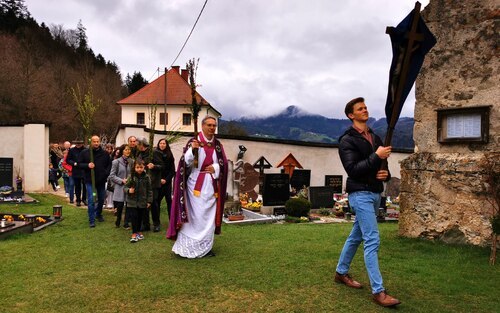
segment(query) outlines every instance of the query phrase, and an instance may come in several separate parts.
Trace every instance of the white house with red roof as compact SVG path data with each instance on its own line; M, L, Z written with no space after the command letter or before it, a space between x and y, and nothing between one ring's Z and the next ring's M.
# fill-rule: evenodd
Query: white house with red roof
M194 125L191 111L192 103L191 88L188 82L188 70L183 68L180 72L180 66L173 66L167 73L160 76L155 80L129 96L117 102L121 107L121 119L122 127L131 126L142 126L146 128L151 128L150 117L154 105L156 105L156 117L154 131L194 132ZM215 117L218 120L222 115L214 108L196 91L197 102L201 105L198 122L198 129L201 130L201 119L207 115Z

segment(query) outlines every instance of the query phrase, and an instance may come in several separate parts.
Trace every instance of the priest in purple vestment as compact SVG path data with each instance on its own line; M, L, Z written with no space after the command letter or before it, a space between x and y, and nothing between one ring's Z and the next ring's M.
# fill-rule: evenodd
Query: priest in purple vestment
M215 234L220 234L224 203L226 196L227 176L228 172L227 159L222 144L215 137L215 131L217 126L216 119L207 115L202 121L202 131L198 133L197 138L189 141L184 149L184 153L179 162L174 183L174 193L169 227L167 231L167 238L176 240L172 250L177 255L188 258L198 258L208 256L216 256L212 250ZM198 148L198 167L194 167L194 159L193 148Z

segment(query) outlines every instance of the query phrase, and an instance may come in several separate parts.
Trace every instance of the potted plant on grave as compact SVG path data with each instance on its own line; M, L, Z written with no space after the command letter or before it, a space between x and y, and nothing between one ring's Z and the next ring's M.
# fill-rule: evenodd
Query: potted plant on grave
M243 212L242 212L240 203L236 201L226 201L224 211L224 216L230 221L234 221L243 220L244 218Z

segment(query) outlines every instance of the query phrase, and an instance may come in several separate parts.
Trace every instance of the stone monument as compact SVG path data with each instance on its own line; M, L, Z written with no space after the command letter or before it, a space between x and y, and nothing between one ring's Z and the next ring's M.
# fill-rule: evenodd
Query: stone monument
M483 164L486 159L500 160L500 107L498 103L500 96L500 64L498 56L499 12L497 0L484 0L444 1L432 0L421 14L437 40L437 44L427 55L416 85L415 123L414 128L415 152L401 163L401 182L399 232L403 236L437 239L453 243L465 243L484 246L489 244L492 233L489 219L493 213L488 197ZM456 137L456 129L460 128L465 135ZM463 124L456 124L456 118L464 120ZM447 129L445 136L454 138L442 138L442 132ZM484 112L474 120L477 111ZM475 135L467 135L467 131Z

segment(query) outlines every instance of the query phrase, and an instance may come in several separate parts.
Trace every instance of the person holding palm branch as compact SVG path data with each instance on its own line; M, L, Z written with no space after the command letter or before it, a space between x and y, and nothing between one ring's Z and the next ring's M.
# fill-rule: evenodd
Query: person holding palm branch
M106 193L105 185L110 172L111 164L111 159L109 155L101 146L100 137L96 135L91 137L91 143L89 148L84 150L80 153L77 165L80 169L84 170L85 183L87 192L88 210L89 223L91 228L95 227L95 218L100 222L104 221L102 214L102 210ZM94 199L91 173L93 169L95 177L95 185L97 200L97 207ZM93 162L91 159L91 148L93 155Z

